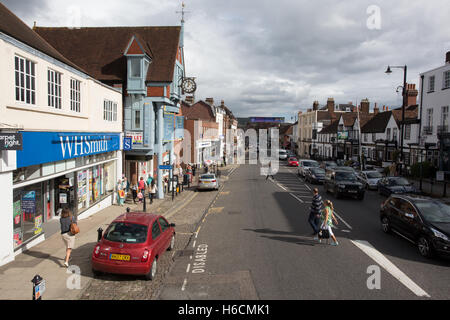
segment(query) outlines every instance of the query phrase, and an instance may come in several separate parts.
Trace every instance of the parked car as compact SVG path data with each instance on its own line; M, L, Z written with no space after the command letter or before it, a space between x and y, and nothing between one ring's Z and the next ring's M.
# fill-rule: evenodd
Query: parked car
M313 160L300 160L299 162L298 171L298 175L304 178L305 178L305 169L307 169L313 167L319 167L319 163L317 161Z
M340 166L333 168L334 169L342 171L351 172L355 174L356 174L356 170L354 168L347 166Z
M420 254L425 257L430 257L436 254L441 255L450 256L450 206L438 200L434 199L415 196L399 195L392 195L381 205L380 218L382 229L386 234L392 231L399 233L417 245Z
M325 161L321 163L320 167L326 171L326 170L334 168L338 166L336 162L332 161Z
M305 170L305 181L309 182L313 184L323 184L325 179L325 170L321 168L312 167Z
M293 157L290 157L288 160L288 166L293 167L297 167L299 166L299 162L298 162L297 158Z
M280 149L279 152L279 160L287 160L288 156L288 154L286 150L282 149Z
M327 171L324 183L324 188L327 193L332 192L337 199L342 195L352 196L357 198L360 200L364 199L365 191L364 186L358 179L355 173L338 169L332 169Z
M365 185L366 189L373 190L377 190L378 188L378 183L384 176L380 173L378 171L372 170L370 171L361 171L358 175L358 177L363 184Z
M220 186L219 181L219 180L214 173L207 173L207 174L200 175L197 189L200 190L218 190Z
M390 196L391 194L395 194L418 193L418 191L411 182L409 182L406 178L402 177L386 177L379 180L378 185L378 191L380 195Z
M173 250L175 245L175 224L170 224L163 216L142 212L128 212L119 216L110 224L93 250L91 261L92 270L95 276L104 273L135 275L143 275L148 280L154 279L157 269L157 261L166 250Z

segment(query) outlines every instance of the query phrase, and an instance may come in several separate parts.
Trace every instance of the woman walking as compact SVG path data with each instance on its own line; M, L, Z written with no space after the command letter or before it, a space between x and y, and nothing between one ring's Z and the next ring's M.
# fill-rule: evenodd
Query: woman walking
M330 244L336 246L339 244L332 230L333 222L334 221L337 226L338 222L334 215L334 208L332 203L330 200L326 200L325 203L325 209L322 215L322 222L321 229L324 230L328 230L330 237L333 239L334 243Z
M133 203L136 204L136 200L137 196L138 188L137 178L136 175L133 175L131 185L131 187L130 187L132 191Z
M150 203L151 204L153 203L153 199L156 193L157 189L156 185L154 180L153 180L150 185L149 189Z
M61 213L60 223L61 227L61 233L62 239L66 247L66 256L64 260L64 265L65 267L69 267L68 263L70 258L71 252L74 247L75 243L75 235L70 232L71 227L70 229L72 223L77 223L77 219L73 216L71 212L68 208L64 208Z
M123 187L123 183L119 178L118 182L117 187L118 205L123 206L125 198L125 192Z

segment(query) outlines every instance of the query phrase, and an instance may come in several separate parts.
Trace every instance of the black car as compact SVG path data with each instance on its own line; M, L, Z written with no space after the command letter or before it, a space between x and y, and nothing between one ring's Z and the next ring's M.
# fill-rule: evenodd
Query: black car
M324 188L327 193L332 192L337 199L342 195L352 196L356 197L361 200L364 199L365 192L364 185L360 183L355 173L354 172L346 171L335 169L329 169L326 173L324 184Z
M386 177L378 181L378 191L380 195L384 195L389 196L392 194L399 194L414 193L412 194L418 193L418 191L413 184L409 182L406 178L400 177Z
M423 257L430 257L436 254L450 256L450 206L438 200L434 199L415 196L399 195L392 195L381 205L380 218L382 229L386 234L392 231L399 234L413 242L418 246L419 252Z
M338 164L336 162L332 161L325 161L321 163L320 167L326 171L326 170L331 169L332 169L338 166Z
M305 181L309 182L313 184L315 183L319 184L323 184L325 179L325 170L321 168L318 168L312 167L310 168L305 170Z

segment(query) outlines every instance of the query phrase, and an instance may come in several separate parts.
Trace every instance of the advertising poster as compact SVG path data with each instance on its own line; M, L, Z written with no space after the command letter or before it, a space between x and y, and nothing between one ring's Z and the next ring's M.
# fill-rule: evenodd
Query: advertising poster
M43 231L42 228L43 218L42 220L42 215L40 215L36 217L34 221L34 233L35 235L39 234Z
M22 221L21 202L20 200L13 203L13 228L14 232L13 237L14 243L14 247L20 246L22 244L23 238L23 234L21 224Z

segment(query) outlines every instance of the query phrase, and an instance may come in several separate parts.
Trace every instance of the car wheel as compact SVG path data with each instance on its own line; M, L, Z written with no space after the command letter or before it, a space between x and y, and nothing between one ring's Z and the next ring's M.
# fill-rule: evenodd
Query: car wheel
M387 217L383 217L381 221L381 225L383 232L387 234L390 233L391 230L390 223L389 219Z
M175 245L175 234L173 234L171 238L170 246L169 246L167 250L170 251L172 251L174 249Z
M145 275L146 280L153 280L155 278L157 269L157 261L156 257L155 257L152 263L149 273Z
M423 236L421 236L418 240L417 244L419 252L422 256L428 258L432 257L433 253L430 241L426 238Z

